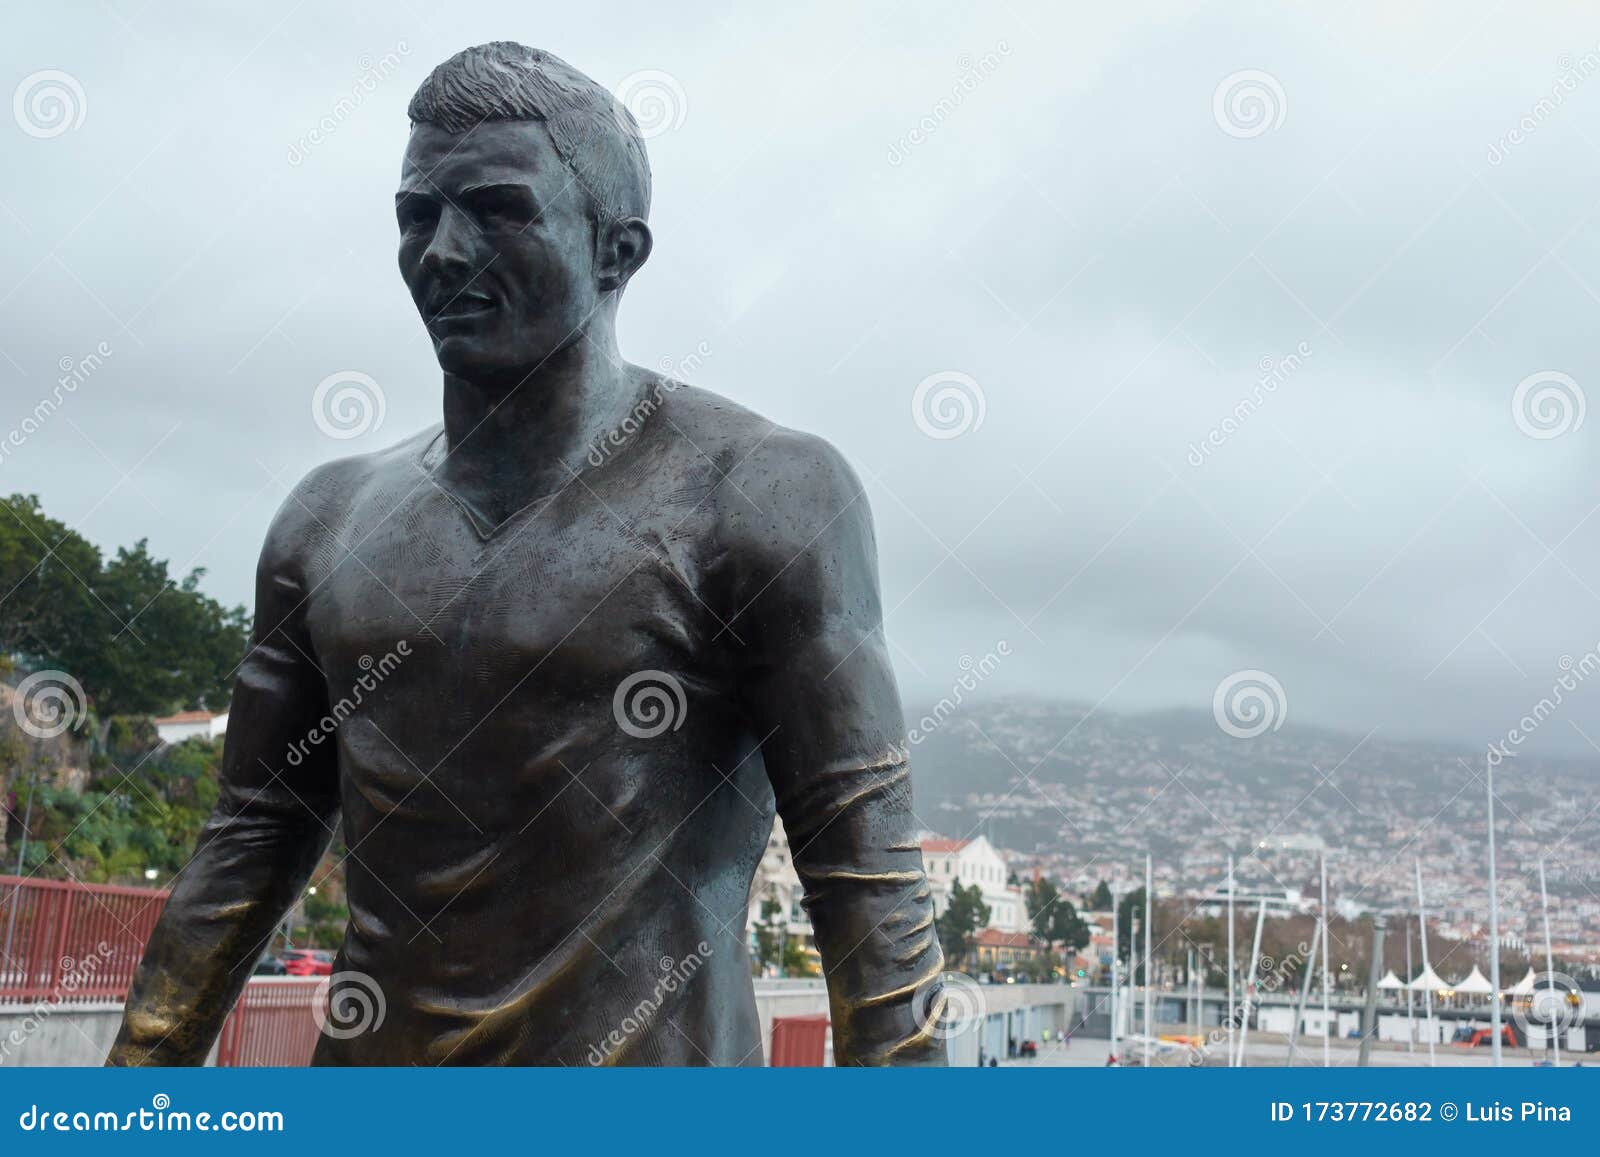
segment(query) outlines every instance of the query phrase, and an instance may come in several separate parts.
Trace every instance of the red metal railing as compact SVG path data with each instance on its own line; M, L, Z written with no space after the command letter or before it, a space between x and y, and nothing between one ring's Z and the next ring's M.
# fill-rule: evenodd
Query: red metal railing
M221 1067L308 1066L321 1029L313 1011L326 978L268 977L252 979L246 986L240 1000L225 1023L219 1039L216 1064Z
M125 999L144 948L169 895L163 890L0 876L0 1004L41 1001L76 1002Z
M770 1067L822 1067L825 1063L829 1018L826 1014L775 1017L772 1022Z

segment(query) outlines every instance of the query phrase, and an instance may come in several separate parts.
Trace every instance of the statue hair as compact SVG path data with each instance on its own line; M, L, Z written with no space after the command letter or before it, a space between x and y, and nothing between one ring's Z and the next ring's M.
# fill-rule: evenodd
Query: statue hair
M596 211L615 219L648 217L651 189L649 162L637 123L632 114L604 87L552 54L511 41L497 41L464 49L436 67L417 89L407 111L413 126L426 123L453 133L465 133L484 121L529 120L542 122L560 158L583 187Z

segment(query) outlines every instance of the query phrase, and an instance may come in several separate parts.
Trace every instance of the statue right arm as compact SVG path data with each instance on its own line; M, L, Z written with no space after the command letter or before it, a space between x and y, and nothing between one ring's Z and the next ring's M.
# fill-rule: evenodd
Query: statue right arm
M337 762L332 741L310 744L305 739L327 712L327 692L305 625L306 578L300 561L307 556L314 522L294 495L274 520L257 571L255 621L249 650L237 673L231 702L218 801L199 838L195 854L174 879L171 895L149 942L130 991L120 1032L106 1062L113 1066L202 1064L278 922L303 890L339 819Z

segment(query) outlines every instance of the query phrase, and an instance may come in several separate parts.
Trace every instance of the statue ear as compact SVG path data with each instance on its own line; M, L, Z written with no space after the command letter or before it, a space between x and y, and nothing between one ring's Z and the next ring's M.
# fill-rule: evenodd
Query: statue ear
M639 216L610 220L601 231L598 241L599 250L596 263L599 287L604 293L621 289L649 257L654 242L648 224Z

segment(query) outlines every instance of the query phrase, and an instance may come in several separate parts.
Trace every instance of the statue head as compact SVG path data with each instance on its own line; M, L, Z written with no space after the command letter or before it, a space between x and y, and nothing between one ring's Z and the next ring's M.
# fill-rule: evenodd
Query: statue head
M514 388L560 351L594 336L610 342L617 302L628 280L649 255L650 171L636 120L606 89L551 54L506 41L465 49L438 66L419 87L409 106L411 126L397 199L400 271L430 333L441 368L487 388Z

